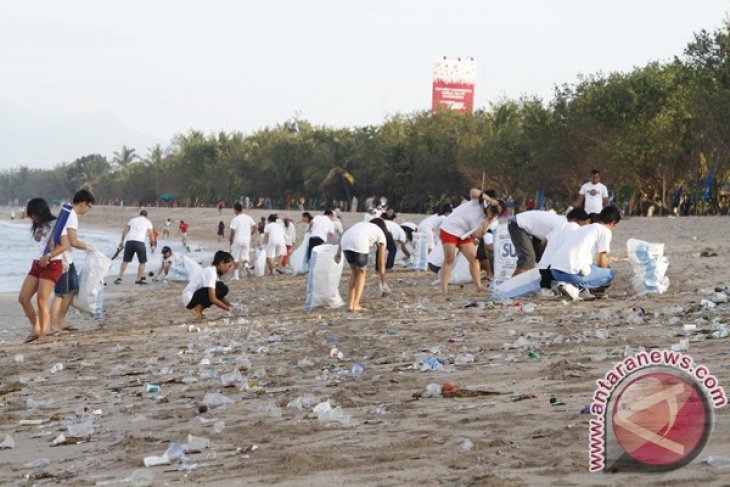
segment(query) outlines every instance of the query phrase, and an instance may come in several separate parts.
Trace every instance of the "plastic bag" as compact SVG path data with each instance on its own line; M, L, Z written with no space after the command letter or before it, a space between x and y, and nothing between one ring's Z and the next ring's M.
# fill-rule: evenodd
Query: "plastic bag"
M187 281L191 280L193 276L202 271L202 267L195 261L191 258L186 256L182 256L182 261L184 269L187 274ZM172 272L175 267L171 268L171 272Z
M266 268L266 254L265 250L261 248L257 248L256 250L254 264L254 272L255 276L260 277L264 276Z
M640 295L650 293L662 294L668 289L670 282L666 275L669 264L669 260L664 255L664 244L658 243L651 243L635 239L629 239L627 242L627 252L634 271L634 276L631 280L635 292Z
M308 272L309 265L306 258L310 234L306 233L301 244L294 250L289 258L289 263L295 276L305 274Z
M344 302L341 297L339 291L339 284L343 269L343 257L338 264L334 260L338 247L334 245L323 244L313 248L310 260L307 287L307 295L304 308L307 312L316 307L324 307L337 308L343 306Z
M470 271L470 265L468 259L464 255L459 252L455 259L450 278L449 284L458 285L471 283L472 279Z
M428 267L428 237L425 233L417 232L413 234L412 244L413 248L410 259L409 268L419 271L426 271Z
M537 293L540 289L541 276L538 268L536 267L526 272L510 278L495 285L493 299L498 300L523 296L532 293Z
M88 253L84 267L80 275L79 284L79 290L74 299L74 306L81 310L91 314L95 314L98 308L102 309L103 299L103 282L111 266L111 259L96 250Z

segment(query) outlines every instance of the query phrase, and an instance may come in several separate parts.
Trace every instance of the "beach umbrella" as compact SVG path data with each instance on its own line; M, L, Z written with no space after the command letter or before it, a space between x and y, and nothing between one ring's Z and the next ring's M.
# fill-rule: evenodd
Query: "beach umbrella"
M166 202L172 202L177 200L177 198L174 194L168 193L164 193L159 197L159 201Z

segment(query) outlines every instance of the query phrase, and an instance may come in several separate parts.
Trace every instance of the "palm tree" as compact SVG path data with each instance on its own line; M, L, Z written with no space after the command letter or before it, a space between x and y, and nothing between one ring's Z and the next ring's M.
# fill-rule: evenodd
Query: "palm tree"
M135 148L130 148L125 145L123 145L120 152L114 152L112 162L116 169L123 170L139 160L139 156L135 152Z

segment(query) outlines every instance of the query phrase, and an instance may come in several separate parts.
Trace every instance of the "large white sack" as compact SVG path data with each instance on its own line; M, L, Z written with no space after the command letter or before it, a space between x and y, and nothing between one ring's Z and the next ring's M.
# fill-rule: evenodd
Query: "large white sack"
M456 256L452 269L449 284L458 285L467 284L472 282L469 263L466 257L459 252Z
M191 258L183 255L182 260L184 270L187 275L187 281L191 280L193 276L202 271L201 265ZM173 266L174 269L177 266Z
M627 253L633 268L634 275L631 281L633 287L636 293L640 295L650 293L662 294L668 289L670 282L666 275L670 261L664 255L664 244L647 242L635 239L629 239L627 242Z
M443 265L444 260L444 256L443 245L440 244L433 248L433 249L428 256L427 263L433 265L434 267L441 268Z
M289 264L291 267L294 275L299 275L306 274L308 271L309 265L307 261L307 252L310 234L307 231L301 243L292 253L289 259Z
M79 284L79 290L75 297L74 302L75 307L83 311L93 314L99 309L103 309L103 282L111 266L111 260L99 251L88 252L85 263L80 275Z
M503 281L494 287L493 299L497 300L519 297L538 292L540 289L541 276L538 268L536 267L528 271Z
M254 261L254 272L255 276L260 277L264 276L266 268L266 254L265 250L261 248L257 248L256 251Z
M503 282L511 278L517 266L517 254L510 237L507 223L501 223L497 228L494 238L494 273L493 285L495 289Z
M342 276L344 256L338 264L334 260L339 246L326 244L322 244L314 248L310 257L306 299L304 308L307 312L316 307L322 307L337 308L343 306L344 302L341 297L339 291L339 283Z

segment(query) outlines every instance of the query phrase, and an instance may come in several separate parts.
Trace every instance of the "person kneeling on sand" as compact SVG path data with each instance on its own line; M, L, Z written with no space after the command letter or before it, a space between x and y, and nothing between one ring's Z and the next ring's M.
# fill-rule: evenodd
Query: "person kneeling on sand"
M230 311L231 303L226 299L229 289L224 283L220 281L220 277L231 271L234 266L234 258L230 253L223 251L217 251L213 259L212 265L205 268L191 277L190 281L182 293L182 302L192 313L197 318L201 320L205 318L202 311L214 305L226 311Z
M550 266L553 279L559 283L558 288L560 292L573 300L593 298L589 291L602 292L609 286L614 277L614 271L609 268L608 257L612 235L612 231L621 219L621 215L617 208L610 206L602 209L598 218L598 222L587 225L575 230L567 235L552 256Z
M385 262L385 251L387 230L384 221L378 217L366 222L360 222L347 229L342 235L335 261L339 263L342 251L351 268L351 276L348 287L348 311L366 311L360 305L366 278L366 271L370 249L374 244L376 248L376 266L380 276L380 286L382 292L387 292L388 288L386 283Z

